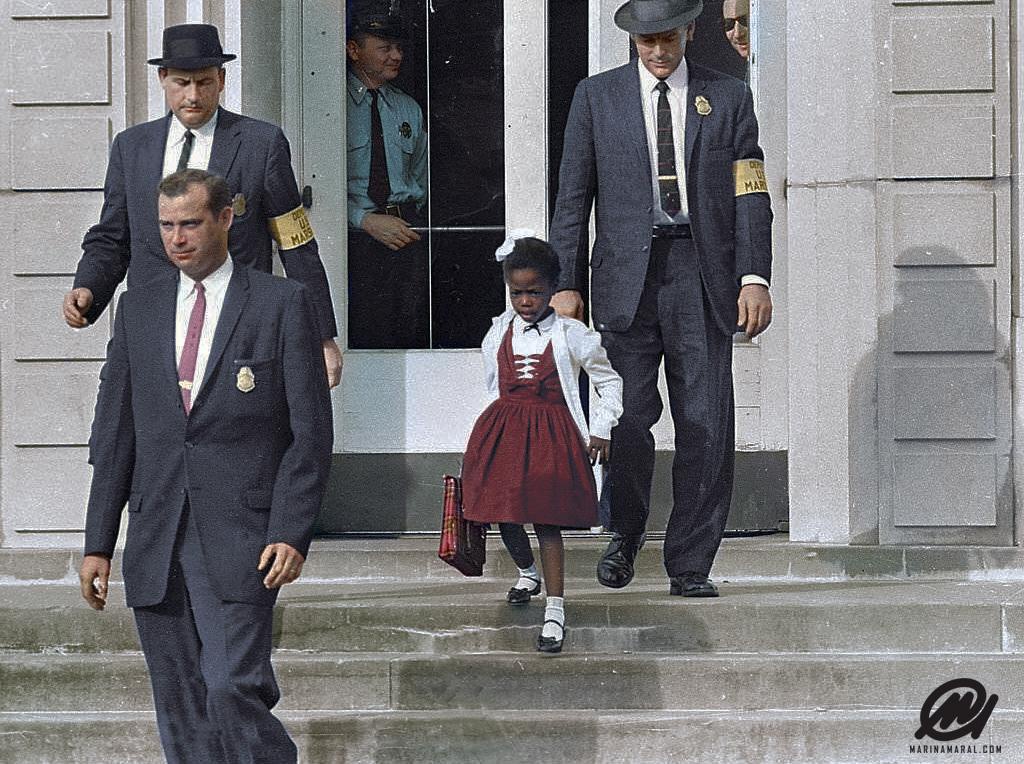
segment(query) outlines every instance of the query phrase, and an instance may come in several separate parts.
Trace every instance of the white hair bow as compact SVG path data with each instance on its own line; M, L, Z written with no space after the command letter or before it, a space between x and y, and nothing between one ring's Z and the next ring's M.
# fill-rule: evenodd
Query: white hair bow
M495 252L495 259L500 263L511 254L514 248L516 240L529 237L534 237L535 233L532 229L522 228L517 228L510 231L507 237Z

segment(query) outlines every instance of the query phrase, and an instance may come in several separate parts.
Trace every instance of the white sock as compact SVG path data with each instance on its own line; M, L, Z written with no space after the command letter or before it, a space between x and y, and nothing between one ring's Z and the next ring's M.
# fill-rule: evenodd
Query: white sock
M513 588L531 591L538 585L541 578L535 563L528 568L517 568L520 576Z
M564 597L552 597L550 596L546 598L546 603L544 617L545 622L550 620L555 621L558 625L551 623L545 623L542 629L542 636L550 638L559 639L563 637L565 617L564 612Z

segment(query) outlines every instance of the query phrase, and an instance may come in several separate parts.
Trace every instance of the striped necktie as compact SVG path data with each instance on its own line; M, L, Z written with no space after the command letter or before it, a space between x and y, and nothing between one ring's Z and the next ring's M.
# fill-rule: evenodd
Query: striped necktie
M661 208L670 217L675 217L681 209L680 195L676 167L671 108L667 97L668 85L663 81L659 81L656 86L659 93L657 109L657 144L658 166L658 182Z

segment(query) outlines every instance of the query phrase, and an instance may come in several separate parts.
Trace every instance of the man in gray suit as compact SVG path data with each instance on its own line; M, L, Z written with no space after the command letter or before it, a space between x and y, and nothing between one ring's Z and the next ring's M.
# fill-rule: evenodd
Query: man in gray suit
M165 117L128 128L113 139L104 190L104 202L99 221L87 231L72 290L65 295L62 312L68 325L79 329L98 320L126 275L129 288L174 270L163 250L157 225L157 186L163 177L184 168L205 169L226 179L231 189L234 220L230 234L230 253L239 262L269 273L272 269L272 241L276 241L285 273L305 286L315 309L317 338L321 343L330 386L339 383L343 358L334 338L337 332L329 288L316 241L302 205L292 167L288 141L278 126L227 111L218 104L226 81L223 64L236 58L223 52L216 27L204 24L181 24L164 29L163 56L148 61L157 68L169 111Z
M159 732L167 761L173 764L296 762L297 750L280 721L270 712L280 696L271 665L273 608L280 587L298 579L308 551L329 470L333 434L330 399L308 291L295 281L265 274L228 256L228 232L232 225L231 192L225 180L201 170L189 169L169 175L160 183L159 227L171 270L128 290L120 300L98 394L89 449L93 473L86 523L85 553L80 570L81 593L90 606L100 611L106 606L110 566L126 504L129 518L122 564L126 602L133 612L151 680Z
M740 329L753 338L770 323L771 211L751 94L743 82L688 62L683 55L702 9L702 0L630 0L616 11L615 24L631 34L639 60L583 80L577 88L566 127L558 196L550 239L562 262L562 283L551 304L562 314L581 317L589 274L592 316L612 363L624 381L624 413L612 435L610 492L612 540L597 568L600 584L619 589L633 579L635 557L644 542L654 462L654 441L651 430L663 411L658 388L659 365L664 361L675 434L672 511L666 531L664 557L672 594L707 597L719 594L708 576L723 534L731 496L734 453L734 424L731 361L733 333ZM588 221L596 199L596 239L588 262Z

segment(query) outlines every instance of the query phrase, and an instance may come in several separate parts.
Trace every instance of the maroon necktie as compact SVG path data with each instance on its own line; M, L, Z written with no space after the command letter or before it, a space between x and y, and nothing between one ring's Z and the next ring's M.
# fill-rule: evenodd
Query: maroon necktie
M185 340L178 369L179 383L183 403L186 414L190 413L192 398L192 390L200 339L205 318L206 307L205 288L201 282L195 282L196 297L189 321Z

